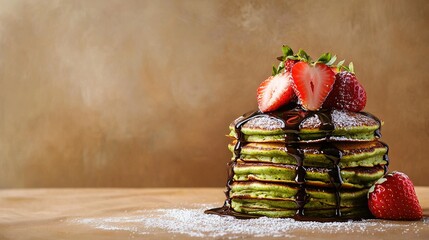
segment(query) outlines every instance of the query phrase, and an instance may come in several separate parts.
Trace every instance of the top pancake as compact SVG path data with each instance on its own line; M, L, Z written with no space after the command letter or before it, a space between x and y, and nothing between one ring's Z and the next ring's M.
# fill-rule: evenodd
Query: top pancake
M324 112L329 116L333 129L329 130L322 129L324 123L316 112L310 113L302 119L297 129L289 129L283 125L289 119L281 117L288 110L283 110L272 113L268 115L264 114L253 118L242 125L241 131L244 135L245 140L249 142L285 142L285 135L297 133L301 141L306 142L327 140L334 141L371 141L377 138L375 132L379 129L381 124L379 120L369 114L358 112L352 112L344 110L334 110ZM230 125L230 136L237 137L235 130L235 125L246 118L242 116L234 120Z

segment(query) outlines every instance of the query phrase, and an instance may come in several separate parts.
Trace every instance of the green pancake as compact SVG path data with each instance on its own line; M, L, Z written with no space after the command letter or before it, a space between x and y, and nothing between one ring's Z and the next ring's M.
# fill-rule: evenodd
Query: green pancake
M375 119L362 113L356 112L351 112L343 110L333 110L329 113L331 118L334 129L330 134L329 141L371 141L376 139L375 131L380 128L380 123ZM242 126L241 131L244 135L244 139L248 142L284 142L288 132L282 128L283 122L280 120L270 116L263 115L252 119L247 122ZM326 131L321 130L322 123L317 115L313 115L304 119L299 126L298 136L299 136L302 142L311 141L324 141L326 136ZM243 115L232 122L230 126L230 132L229 136L236 138L235 124L244 119Z
M298 187L294 184L283 184L252 181L246 182L234 182L231 186L229 194L232 199L242 198L251 199L260 199L281 200L285 202L290 201L294 203L295 197L298 191ZM311 200L304 206L308 208L323 208L323 206L335 207L336 203L334 189L318 187L311 188L309 187L305 189ZM364 206L367 202L367 193L369 188L365 188L363 189L341 189L340 193L341 199L341 207Z
M291 183L295 183L296 171L296 166L294 165L277 164L257 163L246 163L240 160L233 168L234 175L233 178L236 181L259 181L268 182ZM383 166L376 166L378 167L366 168L361 167L355 168L347 168L341 169L341 176L343 181L342 188L367 188L371 186L380 178L384 175L384 170ZM308 186L333 187L330 181L329 168L318 168L310 167L306 169L306 183Z
M293 217L298 209L295 197L298 191L298 187L291 184L261 183L256 181L250 182L235 182L231 185L230 196L232 209L237 212L246 213L254 215L262 215L272 217ZM306 216L323 217L330 217L334 216L336 208L336 200L334 190L327 188L307 188L306 191L310 198L304 207ZM366 196L368 188L362 189L347 190L341 189L340 194L341 199L340 208L343 216L361 216L368 213Z
M384 158L384 156L387 152L387 147L380 142L376 141L369 142L343 142L333 143L335 147L339 149L344 154L339 164L340 168L355 167L371 167L380 165L384 165L388 162ZM284 144L280 143L248 143L242 147L241 152L240 159L247 162L261 162L270 163L291 164L296 165L296 158L292 155L288 154ZM304 158L303 165L307 167L332 167L333 165L332 161L323 154L321 149L323 145L319 144L302 144L302 148L304 152ZM233 154L234 147L235 143L231 143L228 147ZM232 158L235 158L234 153Z
M252 215L271 217L276 218L294 217L297 211L297 207L279 207L277 203L284 203L281 201L270 200L250 199L232 199L231 204L232 209L237 212ZM367 206L363 206L359 207L341 207L340 210L343 218L371 218L371 214L369 211ZM316 209L308 208L304 208L305 216L308 218L314 217L317 218L332 218L336 217L336 207L332 208Z

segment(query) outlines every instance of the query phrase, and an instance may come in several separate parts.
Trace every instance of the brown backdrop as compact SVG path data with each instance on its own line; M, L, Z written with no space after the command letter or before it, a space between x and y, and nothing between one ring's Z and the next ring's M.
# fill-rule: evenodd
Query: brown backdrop
M391 168L407 172L417 185L429 185L427 152L429 148L429 81L427 71L429 47L429 1L127 1L0 1L0 187L94 187L223 186L226 178L226 163L231 156L226 147L228 140L225 136L229 122L243 113L256 108L255 91L260 82L270 75L271 67L283 44L305 49L315 57L323 52L332 51L342 58L353 61L359 78L367 90L368 102L366 110L375 114L385 121L383 140L390 145Z

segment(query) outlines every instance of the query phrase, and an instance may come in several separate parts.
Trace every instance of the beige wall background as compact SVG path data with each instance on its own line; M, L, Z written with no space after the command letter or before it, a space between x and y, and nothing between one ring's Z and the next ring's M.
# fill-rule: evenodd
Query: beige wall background
M281 54L280 46L287 43L295 49L303 48L316 57L327 50L354 62L358 77L367 90L368 100L366 110L375 114L385 121L382 139L390 145L391 170L399 170L407 173L417 185L428 185L429 99L428 59L429 49L429 1L191 1L0 1L0 187L151 187L174 186L224 186L226 177L226 164L231 156L226 147L228 140L225 136L228 125L234 118L256 107L256 89L260 82L270 75L272 64L277 63L275 57Z

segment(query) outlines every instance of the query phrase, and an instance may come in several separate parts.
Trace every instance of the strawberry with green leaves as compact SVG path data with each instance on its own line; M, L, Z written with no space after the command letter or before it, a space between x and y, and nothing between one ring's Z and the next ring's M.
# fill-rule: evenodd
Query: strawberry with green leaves
M368 193L368 205L371 212L376 218L394 220L420 220L423 216L422 209L420 205L412 182L406 174L399 172L393 172L379 179L370 189Z
M329 53L323 54L316 62L312 62L310 58L305 51L301 50L297 53L299 62L294 65L292 69L292 74L294 91L304 109L312 111L316 111L320 109L331 90L335 81L335 73L332 71L330 66L335 62L337 56L333 56Z
M338 65L337 69L339 69L335 76L335 83L332 90L323 105L323 107L328 108L333 108L346 110L356 112L362 111L365 107L367 98L365 89L363 87L357 79L353 69L353 65L354 64L350 63L349 67L342 66L343 60ZM346 71L341 71L343 69Z
M287 104L294 100L295 94L298 98L300 103L304 109L312 111L318 110L322 105L331 90L335 80L335 74L331 69L337 57L329 53L323 54L316 62L312 62L310 56L304 51L300 49L298 53L294 54L292 49L288 46L284 45L282 48L283 55L277 58L280 62L277 68L273 65L273 76L262 82L257 92L258 106L262 112L267 112L276 110L282 106Z
M269 112L274 111L281 107L281 106L286 105L295 99L295 95L292 86L291 67L295 60L289 59L295 57L291 48L284 45L282 48L283 56L276 58L281 61L281 62L277 68L273 65L273 74L267 79L261 83L257 90L257 94L258 108L263 112Z
M281 72L282 70L285 72L291 73L294 65L299 62L299 59L297 54L294 54L293 50L288 46L287 45L283 45L282 48L283 55L276 58L280 61L280 63L277 68L274 65L273 68L273 75L274 75Z

